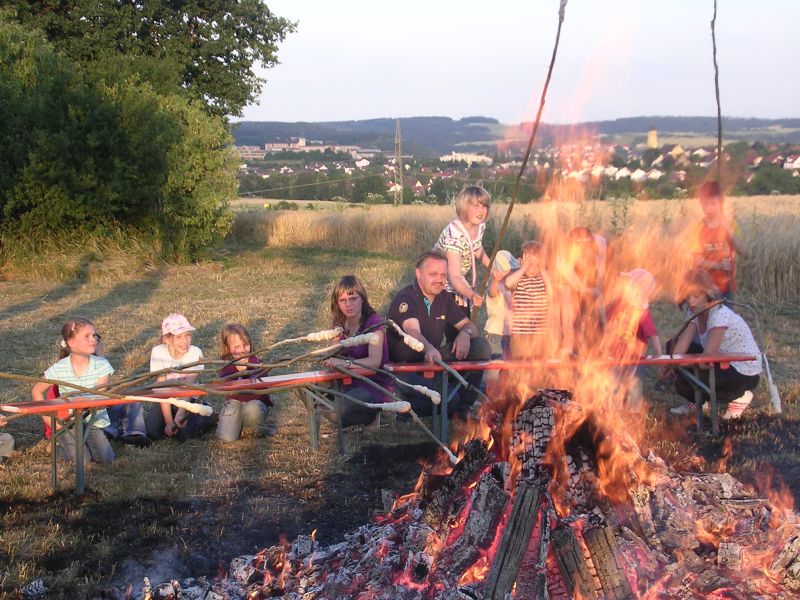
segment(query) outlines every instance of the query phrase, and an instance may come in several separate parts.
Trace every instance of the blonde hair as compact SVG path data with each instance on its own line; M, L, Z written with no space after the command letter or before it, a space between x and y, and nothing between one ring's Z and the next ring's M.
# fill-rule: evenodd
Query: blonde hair
M223 326L220 335L220 348L219 353L222 360L229 360L234 358L228 346L228 338L232 335L237 335L250 346L251 353L253 350L251 336L244 326L238 323L228 323Z
M463 219L466 215L467 207L472 203L478 203L489 208L491 205L491 197L487 191L481 186L477 185L468 185L461 190L455 198L455 207L458 218Z

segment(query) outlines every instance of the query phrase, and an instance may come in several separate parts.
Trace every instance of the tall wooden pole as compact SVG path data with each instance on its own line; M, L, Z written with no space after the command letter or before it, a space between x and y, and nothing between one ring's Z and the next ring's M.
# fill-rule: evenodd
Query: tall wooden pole
M522 177L526 169L539 126L545 102L546 95L552 74L559 44L562 26L565 16L565 10L568 0L560 0L559 17L556 37L546 78L541 95L539 108L535 119L525 155L515 181L515 184L502 226L495 242L490 259L490 268L484 276L476 292L483 294L491 274L490 270L497 253L501 248L501 244L506 232L512 211L519 193ZM475 321L477 314L477 308L473 306L471 313L471 319Z

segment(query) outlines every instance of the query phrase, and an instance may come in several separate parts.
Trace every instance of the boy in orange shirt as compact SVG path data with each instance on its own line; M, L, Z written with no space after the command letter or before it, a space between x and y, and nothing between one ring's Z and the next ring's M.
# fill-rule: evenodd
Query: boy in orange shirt
M734 258L736 253L746 256L747 248L743 241L738 226L724 215L724 198L716 181L708 181L701 185L698 194L704 217L695 231L693 251L695 267L708 271L723 298L729 299L736 290Z

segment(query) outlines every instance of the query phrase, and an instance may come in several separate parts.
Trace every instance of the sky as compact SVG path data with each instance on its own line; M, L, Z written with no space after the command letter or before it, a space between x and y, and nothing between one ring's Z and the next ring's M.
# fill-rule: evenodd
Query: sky
M266 0L273 13L297 22L297 29L278 47L279 66L258 73L268 79L258 103L244 109L243 121L327 121L420 116L489 116L508 124L534 120L556 36L559 0ZM710 23L713 13L713 0L569 0L543 120L552 124L648 115L716 115ZM727 116L772 118L800 117L800 79L798 75L800 0L718 0L717 43L722 113Z

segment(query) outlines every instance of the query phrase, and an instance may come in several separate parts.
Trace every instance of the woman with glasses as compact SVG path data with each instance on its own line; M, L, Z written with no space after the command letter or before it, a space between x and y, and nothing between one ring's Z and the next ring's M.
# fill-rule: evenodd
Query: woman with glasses
M330 299L330 307L334 326L344 329L339 339L345 339L370 331L379 336L379 344L362 345L344 349L339 357L328 359L324 363L328 368L360 366L370 368L379 368L389 361L388 346L383 326L376 326L384 320L370 305L366 291L360 280L352 274L341 278L334 287ZM367 403L380 403L389 401L390 397L365 382L354 380L351 384L342 387L342 391L348 395ZM343 426L369 424L375 419L376 411L345 400L343 404L342 422ZM372 378L376 383L389 390L393 389L390 376L377 372Z

